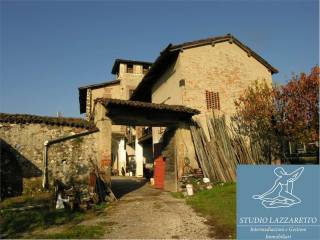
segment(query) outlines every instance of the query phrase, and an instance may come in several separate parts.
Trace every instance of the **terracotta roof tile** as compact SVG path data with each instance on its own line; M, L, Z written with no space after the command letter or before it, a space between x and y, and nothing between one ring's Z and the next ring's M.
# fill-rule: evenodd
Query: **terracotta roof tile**
M183 106L179 105L160 104L156 103L145 102L135 101L125 100L115 99L99 98L94 101L96 101L101 102L106 108L110 105L127 106L135 108L153 109L160 110L176 112L185 113L193 115L201 113L198 110Z
M74 118L56 117L40 116L36 115L22 114L16 114L0 113L0 123L8 123L25 124L32 123L43 124L61 126L67 126L81 128L90 129L94 129L95 127L93 123L80 118Z

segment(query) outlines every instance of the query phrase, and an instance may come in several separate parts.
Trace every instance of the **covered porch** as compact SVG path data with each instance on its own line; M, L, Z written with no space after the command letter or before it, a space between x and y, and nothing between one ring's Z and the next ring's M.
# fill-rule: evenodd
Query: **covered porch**
M177 180L183 168L183 163L187 157L187 153L194 150L188 148L193 148L192 140L189 131L189 125L193 115L199 114L198 110L192 109L184 106L161 104L124 100L99 98L101 99L96 99L95 108L95 115L94 120L96 125L100 131L100 135L97 143L99 147L98 156L101 174L106 182L110 184L111 174L111 143L112 125L123 125L135 127L139 126L160 127L165 127L169 129L168 133L163 135L163 144L157 149L153 145L153 152L158 155L162 155L166 158L165 181L165 189L171 191L177 191ZM135 138L135 146L136 170L137 176L143 174L143 145Z

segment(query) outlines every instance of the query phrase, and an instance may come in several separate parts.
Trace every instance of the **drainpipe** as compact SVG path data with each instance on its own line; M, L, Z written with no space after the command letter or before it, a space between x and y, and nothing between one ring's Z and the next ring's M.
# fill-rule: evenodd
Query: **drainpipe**
M48 189L48 177L47 170L48 170L47 166L47 162L48 146L48 141L45 141L44 144L43 161L43 177L42 186L44 189Z
M95 133L99 131L98 129L94 129L89 131L88 131L77 134L72 135L59 138L45 141L44 143L43 162L43 177L42 186L44 189L48 189L49 184L48 183L48 150L51 145L65 141L76 138Z

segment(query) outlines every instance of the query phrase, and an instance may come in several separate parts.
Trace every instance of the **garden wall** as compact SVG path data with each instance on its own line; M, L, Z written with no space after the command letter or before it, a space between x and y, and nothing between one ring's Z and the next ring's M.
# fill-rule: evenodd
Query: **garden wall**
M74 135L85 132L89 132L89 134L78 137L52 143L48 145L47 160L49 183L51 187L54 180L59 180L65 184L77 183L81 182L87 184L89 173L93 167L92 163L96 163L97 149L95 138L98 132L94 127L84 120L80 119L43 117L30 115L18 115L0 114L0 143L1 177L1 198L20 195L26 193L41 191L42 187L42 175L44 166L43 161L44 145L45 141L50 141L56 139Z

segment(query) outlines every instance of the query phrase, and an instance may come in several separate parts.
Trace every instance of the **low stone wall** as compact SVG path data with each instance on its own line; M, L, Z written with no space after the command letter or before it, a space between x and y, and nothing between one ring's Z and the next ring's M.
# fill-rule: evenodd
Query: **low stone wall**
M88 183L89 172L93 170L95 166L99 166L96 159L97 153L97 148L95 138L97 133L92 133L92 134L80 137L62 142L54 144L49 146L48 151L48 157L49 179L50 183L54 179L59 180L64 183L68 185L74 183Z
M1 198L9 196L16 196L24 193L28 193L41 190L43 167L44 142L84 132L89 131L87 128L83 127L64 126L40 123L20 123L0 122L1 183ZM98 132L76 138L54 143L48 146L48 168L49 182L52 186L53 180L59 180L66 184L74 182L83 182L88 183L89 172L92 168L92 163L96 163L97 149L95 138Z

